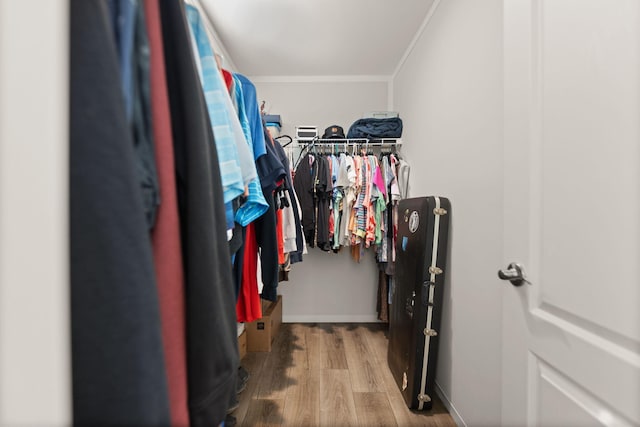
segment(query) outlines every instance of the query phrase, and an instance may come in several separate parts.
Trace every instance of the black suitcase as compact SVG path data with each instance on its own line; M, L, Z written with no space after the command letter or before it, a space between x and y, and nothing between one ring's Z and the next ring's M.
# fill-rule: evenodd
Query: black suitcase
M448 238L450 203L448 199L441 197L423 197L400 200L398 208L398 224L396 250L396 267L390 312L388 358L389 367L398 385L409 408L417 410L427 410L432 408L432 399L434 395L435 380L440 324L441 320Z

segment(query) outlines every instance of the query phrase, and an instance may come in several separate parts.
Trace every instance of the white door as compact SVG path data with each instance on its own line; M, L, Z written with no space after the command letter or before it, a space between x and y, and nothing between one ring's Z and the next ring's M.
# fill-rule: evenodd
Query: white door
M521 262L531 283L516 288L507 281L495 283L504 287L503 310L503 426L537 426L640 425L640 0L504 0L505 159L504 264Z

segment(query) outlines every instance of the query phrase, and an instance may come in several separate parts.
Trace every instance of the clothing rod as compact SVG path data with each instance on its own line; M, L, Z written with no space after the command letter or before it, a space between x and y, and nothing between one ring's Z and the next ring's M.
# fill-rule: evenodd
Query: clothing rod
M360 139L321 139L317 139L309 140L301 140L297 139L294 141L300 145L310 145L314 144L317 145L321 144L325 145L344 144L346 143L354 145L358 144L379 145L402 145L402 139L388 138Z
M374 142L364 143L366 142L358 143L351 142L346 144L351 146L355 145L382 146L392 146L401 145L401 142ZM322 145L326 146L335 145L340 145L344 146L345 142L336 142L332 143L326 142L316 142L314 143L310 143L306 144L302 143L298 143L298 147L302 147L314 145Z

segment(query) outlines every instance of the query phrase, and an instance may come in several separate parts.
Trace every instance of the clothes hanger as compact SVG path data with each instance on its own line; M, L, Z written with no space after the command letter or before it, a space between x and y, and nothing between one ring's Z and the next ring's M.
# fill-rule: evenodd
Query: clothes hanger
M282 138L286 138L289 140L283 145L282 146L283 148L288 146L289 145L293 142L293 138L291 136L287 135L282 135L275 138L274 139L274 140L280 142L278 141Z

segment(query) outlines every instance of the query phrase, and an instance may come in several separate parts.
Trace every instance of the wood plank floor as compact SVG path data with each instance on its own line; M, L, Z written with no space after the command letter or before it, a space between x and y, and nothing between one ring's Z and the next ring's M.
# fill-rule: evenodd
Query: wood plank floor
M435 395L434 410L416 414L407 408L387 365L386 356L387 349L386 326L381 324L282 324L270 353L248 353L241 363L251 374L247 387L239 397L240 405L234 413L238 426L290 426L295 427L336 426L395 426L399 427L414 426L455 427L455 423L440 400Z

